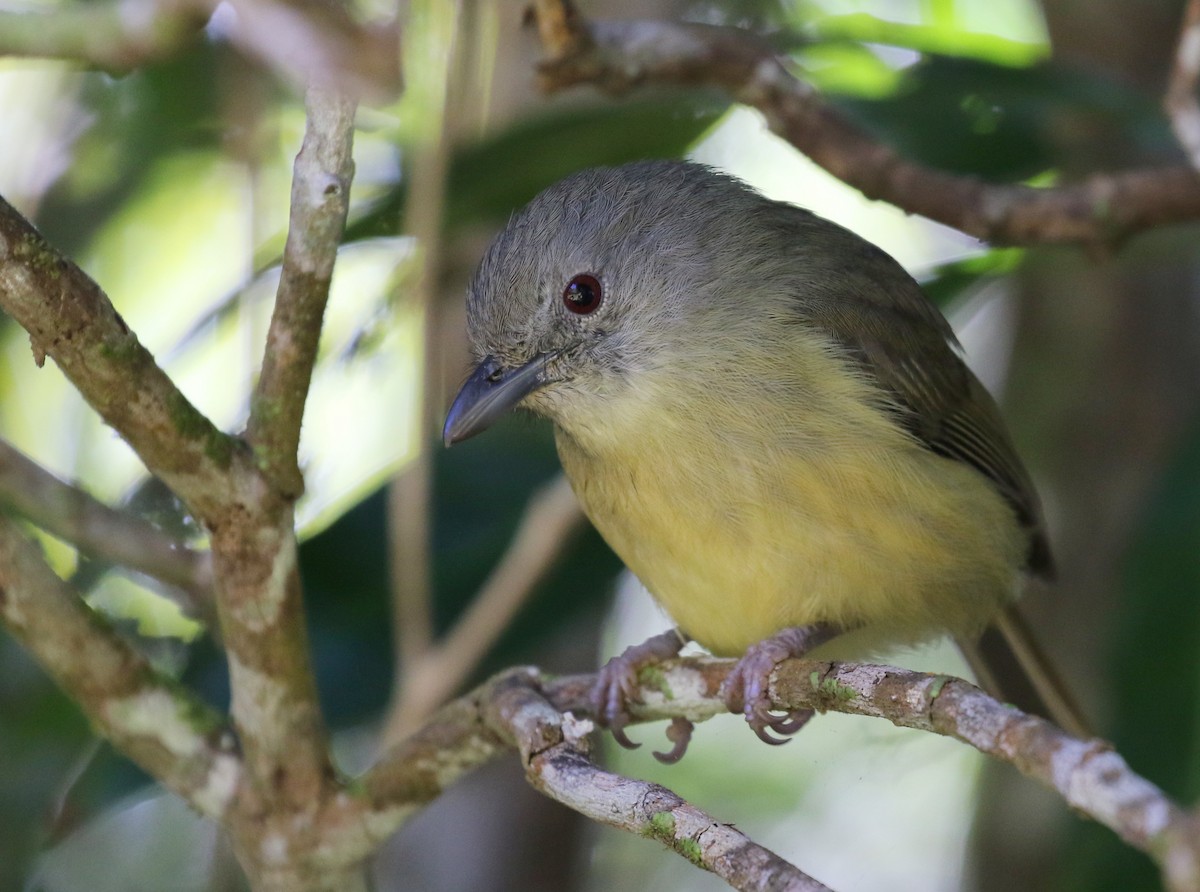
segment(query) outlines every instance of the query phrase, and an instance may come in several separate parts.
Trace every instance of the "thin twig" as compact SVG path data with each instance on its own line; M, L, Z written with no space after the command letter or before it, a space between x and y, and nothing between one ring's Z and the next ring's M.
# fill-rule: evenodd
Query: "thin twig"
M767 43L742 30L699 25L644 21L586 22L566 0L538 0L535 7L546 56L538 68L541 87L550 92L585 83L611 93L624 93L648 83L715 87L763 113L770 128L823 168L872 199L880 199L997 244L1081 243L1104 249L1143 229L1200 218L1200 175L1189 166L1138 169L1094 176L1080 183L1040 189L1018 184L991 184L977 177L945 173L905 159L838 112L790 73Z
M1200 101L1197 96L1197 84L1200 79L1200 0L1189 0L1184 16L1173 68L1164 101L1164 105L1177 138L1187 153L1194 168L1200 171Z
M145 574L171 586L168 592L186 613L197 618L212 619L212 576L209 555L191 549L142 518L109 507L82 490L63 482L5 441L0 440L0 504L21 515L52 534L76 546L86 554Z
M237 15L230 37L234 43L300 87L319 86L350 96L369 98L381 102L393 98L401 90L400 30L397 22L365 26L354 21L349 4L324 2L320 0L229 0Z
M383 100L393 97L400 89L399 30L396 22L365 26L354 21L345 4L300 0L230 0L234 13L221 21L221 28L233 43L298 86L319 83L347 94ZM217 0L111 0L58 8L51 11L0 11L0 55L64 59L113 71L124 71L180 52L196 39L218 5Z
M486 706L485 720L519 750L529 782L542 793L593 820L641 836L655 839L696 865L723 878L733 889L780 892L828 892L828 888L754 841L731 824L720 822L660 785L623 777L597 767L589 757L586 735L593 729L590 721L580 721L559 712L538 692L531 677L512 674L496 687Z
M178 52L200 33L215 4L196 0L115 0L111 2L94 3L23 11L9 10L0 11L0 55L65 59L113 71L124 71Z
M134 449L149 469L169 486L201 521L210 522L220 518L235 499L236 483L232 468L245 459L240 442L220 431L179 391L123 321L99 286L72 262L60 255L12 206L0 198L0 307L29 332L35 361L40 365L49 355L84 398Z
M339 94L313 88L306 96L307 125L304 140L294 165L289 230L261 373L252 401L247 437L253 448L260 468L280 491L297 498L303 490L303 479L298 466L297 454L304 408L316 359L323 318L337 252L349 208L349 191L354 169L352 154L353 126L356 103Z
M389 574L395 659L393 671L393 698L409 683L409 679L434 642L434 614L430 538L432 498L431 463L428 446L424 444L417 447L417 453L390 481L386 495ZM393 716L397 710L393 707L388 713ZM384 724L390 727L391 718Z
M387 498L390 573L395 651L393 679L393 704L384 723L386 741L390 741L409 680L434 643L434 625L431 542L433 507L433 462L430 449L438 442L433 413L441 408L441 369L439 293L443 260L443 238L446 178L457 105L454 100L458 85L461 8L458 2L444 4L445 33L428 24L430 42L440 48L438 64L422 74L436 83L425 110L433 130L428 143L415 147L403 229L414 237L419 248L419 265L407 299L418 311L422 335L421 368L413 415L417 430L415 454L391 483Z
M405 678L398 705L384 734L384 741L394 744L457 690L477 666L509 624L516 613L562 552L573 536L583 525L584 515L565 477L560 475L533 495L507 549L466 611L447 635L411 666Z
M225 722L211 708L156 672L147 661L100 619L48 566L36 546L19 532L14 521L0 514L0 620L88 716L95 727L130 758L207 817L223 818L240 782L241 766Z

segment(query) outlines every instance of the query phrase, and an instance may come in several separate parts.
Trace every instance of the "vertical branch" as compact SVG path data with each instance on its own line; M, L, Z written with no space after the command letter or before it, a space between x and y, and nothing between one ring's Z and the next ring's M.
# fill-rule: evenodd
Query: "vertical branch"
M351 157L354 102L314 87L306 96L307 124L304 142L295 162L289 234L260 379L253 397L247 436L253 451L254 469L239 478L239 504L211 528L219 614L229 665L233 719L243 747L249 781L233 826L235 843L257 889L298 888L308 858L316 845L314 817L336 790L309 652L294 529L294 503L303 488L297 455L303 413L315 361L333 267L346 218L353 165ZM361 882L361 877L339 877L339 882Z
M274 486L294 499L304 489L297 456L303 413L315 361L334 263L348 211L350 184L353 174L352 145L355 102L337 94L314 88L306 96L307 127L304 140L294 166L291 214L282 270L259 381L253 397L247 435L260 468Z
M1189 0L1185 12L1174 64L1164 102L1172 127L1178 140L1188 154L1193 167L1200 170L1200 101L1197 96L1197 84L1200 79L1200 0Z
M447 157L456 66L460 8L458 2L448 5L448 35L440 87L430 110L437 118L432 140L415 150L405 227L419 244L420 260L412 299L419 308L423 337L421 377L414 417L418 426L415 456L392 484L388 493L391 581L394 610L394 638L396 654L394 692L402 690L401 680L411 673L432 642L434 636L431 571L432 462L429 448L437 441L432 425L434 396L440 389L437 297L442 251L442 233Z

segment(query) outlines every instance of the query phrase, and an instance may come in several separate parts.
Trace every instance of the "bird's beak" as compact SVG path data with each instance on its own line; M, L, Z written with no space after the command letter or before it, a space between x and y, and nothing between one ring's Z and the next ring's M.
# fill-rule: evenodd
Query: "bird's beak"
M543 354L514 369L506 369L493 356L485 357L461 388L449 410L443 431L443 441L447 447L476 435L489 427L526 396L550 382L544 371L547 357Z

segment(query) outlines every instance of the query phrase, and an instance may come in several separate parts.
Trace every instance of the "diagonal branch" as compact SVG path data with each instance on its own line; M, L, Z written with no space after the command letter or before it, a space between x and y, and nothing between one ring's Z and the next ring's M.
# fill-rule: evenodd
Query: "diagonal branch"
M229 37L245 52L256 57L298 86L317 85L349 95L370 97L381 102L393 98L401 87L399 26L395 22L365 26L354 20L351 4L326 2L322 0L229 0L237 16ZM197 0L215 7L215 0Z
M109 507L82 490L63 482L5 441L0 440L0 504L21 515L52 534L76 546L85 553L140 572L171 586L181 607L192 617L207 617L212 608L212 577L209 556L191 549L142 518Z
M294 166L290 225L261 374L252 401L247 437L260 467L271 482L286 495L298 498L304 487L297 456L303 413L317 354L323 318L338 247L348 213L350 184L354 169L352 154L355 103L339 94L310 88L306 98L307 124L304 140Z
M827 171L871 198L888 202L996 244L1075 243L1108 247L1143 229L1200 218L1200 173L1187 166L1138 169L1095 175L1079 183L1047 188L989 183L977 177L947 173L907 160L845 117L787 70L770 46L746 31L702 25L644 21L587 22L567 0L537 0L533 7L546 56L538 68L541 88L551 92L586 83L611 93L624 93L646 84L715 87L762 112L770 128Z
M130 758L206 816L222 819L233 799L241 778L241 766L224 720L207 706L155 671L146 660L104 623L47 565L34 544L23 536L12 519L0 515L0 622L42 664L61 688L78 704L99 731Z
M425 720L431 711L453 694L476 668L536 586L545 576L575 532L583 527L584 516L566 478L560 474L532 497L508 548L494 568L467 610L443 639L413 660L406 674L384 734L385 741L393 742L403 737L414 725Z
M209 523L221 517L235 497L235 480L230 471L241 455L240 442L218 430L176 387L121 318L99 286L76 265L58 253L12 206L0 198L0 307L29 332L36 363L40 365L48 354L89 404L132 446L149 470L164 481L202 521Z
M1200 0L1188 0L1173 68L1164 102L1165 107L1177 138L1189 156L1193 167L1200 171L1200 100L1197 96L1197 85L1200 80Z

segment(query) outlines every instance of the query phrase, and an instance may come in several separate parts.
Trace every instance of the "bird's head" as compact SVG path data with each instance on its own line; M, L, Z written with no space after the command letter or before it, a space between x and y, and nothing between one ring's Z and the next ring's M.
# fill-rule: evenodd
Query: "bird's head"
M618 398L638 375L667 361L683 325L702 308L714 285L714 258L728 253L737 232L721 220L726 213L744 213L741 203L763 201L737 181L695 164L659 161L583 171L549 188L513 217L487 251L469 287L467 308L468 334L477 365L451 407L443 432L448 445L482 431L517 404L562 423L570 413Z

